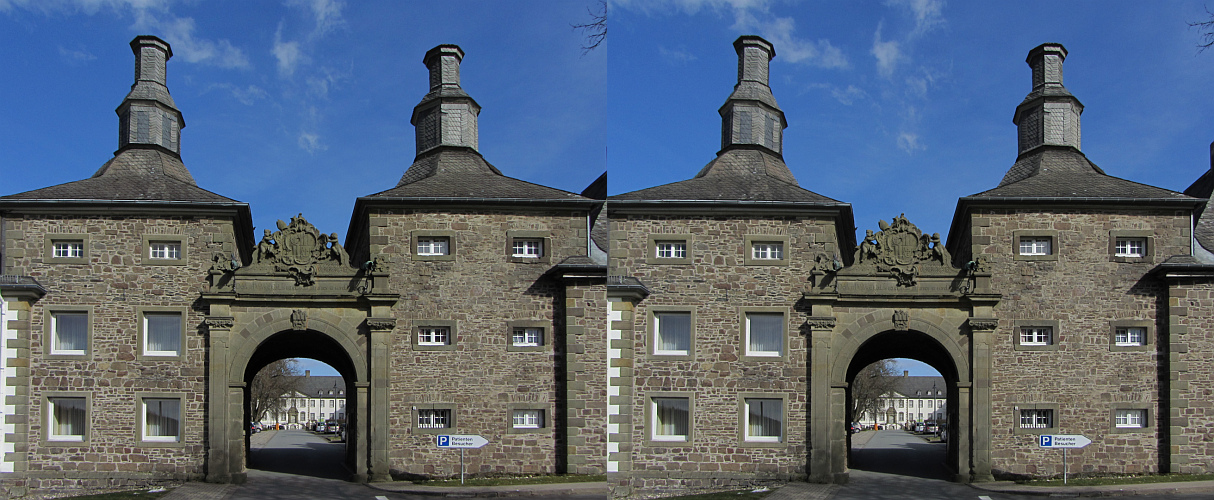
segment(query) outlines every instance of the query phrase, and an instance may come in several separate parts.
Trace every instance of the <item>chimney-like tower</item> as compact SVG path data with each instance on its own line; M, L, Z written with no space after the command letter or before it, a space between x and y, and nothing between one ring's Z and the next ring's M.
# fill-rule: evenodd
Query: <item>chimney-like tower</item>
M116 110L120 118L119 151L131 148L161 147L180 156L180 131L185 125L181 112L176 108L166 84L166 63L172 56L170 45L156 36L137 36L130 44L136 60L135 69L135 81L130 92Z
M422 61L429 70L430 90L414 110L411 122L416 128L416 151L417 155L439 146L455 146L466 147L476 150L478 146L478 135L477 118L481 108L460 86L460 66L464 53L457 45L445 44L429 50Z
M778 106L768 84L770 60L775 57L773 44L758 36L741 36L733 43L738 56L738 81L733 92L719 111L722 117L722 151L734 146L762 146L777 155L782 155L782 131L787 125L784 114Z
M1063 62L1067 55L1066 49L1059 43L1045 43L1031 50L1025 60L1032 69L1032 90L1016 110L1013 121L1017 126L1019 142L1018 154L1022 155L1041 146L1068 146L1079 150L1081 145L1080 117L1084 106L1063 85Z

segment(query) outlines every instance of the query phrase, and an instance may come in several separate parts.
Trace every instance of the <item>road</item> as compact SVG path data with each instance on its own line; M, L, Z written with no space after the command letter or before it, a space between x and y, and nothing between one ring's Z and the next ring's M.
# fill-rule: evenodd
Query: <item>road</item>
M1037 497L988 492L949 481L951 474L944 465L946 456L945 444L927 443L922 437L899 430L882 430L864 438L870 438L861 444L854 444L849 483L837 489L831 500L947 500L962 499L985 500L1007 500L1033 498ZM1209 493L1186 495L1134 495L1133 499L1209 500ZM864 439L855 439L853 443L860 443Z

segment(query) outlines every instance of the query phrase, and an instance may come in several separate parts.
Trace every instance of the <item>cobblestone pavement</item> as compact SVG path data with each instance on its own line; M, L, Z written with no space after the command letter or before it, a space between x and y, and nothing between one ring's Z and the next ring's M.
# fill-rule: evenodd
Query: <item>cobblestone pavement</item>
M788 484L776 490L765 498L765 500L827 500L838 489L837 485L802 483L788 483Z

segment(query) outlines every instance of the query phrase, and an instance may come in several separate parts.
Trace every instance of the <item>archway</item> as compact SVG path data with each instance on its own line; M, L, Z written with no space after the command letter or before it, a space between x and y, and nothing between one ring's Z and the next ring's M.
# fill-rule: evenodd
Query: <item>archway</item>
M889 404L886 410L887 431L891 430L897 434L882 433L881 444L896 443L890 450L867 449L863 460L858 460L857 451L853 446L853 435L849 432L846 450L846 467L873 471L945 479L956 478L963 467L968 470L968 464L962 466L956 438L937 444L929 443L922 439L902 432L910 422L924 422L923 402L929 402L929 418L932 425L946 425L946 436L958 436L961 427L969 424L955 413L958 403L957 383L959 379L957 365L942 345L930 336L917 331L884 331L871 337L861 345L852 357L847 369L846 422L860 419L854 412L855 388L865 386L856 382L866 366L891 358L907 358L923 362L940 374L940 381L933 377L909 377L906 373L894 374L882 390L892 392L883 401ZM939 404L930 403L943 400L943 413ZM864 439L873 439L873 434L865 434ZM937 413L944 418L937 420Z

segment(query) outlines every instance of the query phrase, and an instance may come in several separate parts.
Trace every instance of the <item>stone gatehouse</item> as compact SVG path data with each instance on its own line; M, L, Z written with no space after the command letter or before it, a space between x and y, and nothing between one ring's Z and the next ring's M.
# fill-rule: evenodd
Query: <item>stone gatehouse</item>
M1032 90L1014 112L1020 148L1000 184L960 199L946 236L893 213L887 221L854 221L852 206L802 187L782 158L785 117L767 83L775 46L758 36L737 39L738 82L722 107L722 149L698 174L687 180L607 197L606 175L578 194L509 178L477 152L479 104L460 87L461 48L443 44L424 54L430 85L409 120L416 128L416 157L397 184L356 200L344 243L298 214L254 235L249 205L198 187L179 153L184 119L165 86L170 45L153 36L135 38L136 82L118 109L120 148L101 169L81 181L0 197L0 276L4 433L0 486L8 496L186 480L243 482L247 470L248 386L257 370L278 359L304 356L327 362L343 375L349 431L346 465L357 482L451 475L458 471L433 444L438 433L481 434L492 443L467 464L476 474L605 473L615 497L652 497L690 490L723 490L786 481L843 482L849 475L851 384L864 365L890 357L917 358L941 372L949 432L948 465L961 482L1059 473L1035 442L1040 434L1084 434L1094 442L1072 456L1072 469L1085 473L1209 472L1214 469L1209 392L1214 386L1214 253L1214 215L1206 216L1214 175L1208 172L1182 194L1120 179L1094 165L1080 149L1082 103L1062 85L1063 46L1046 43L1028 52Z

